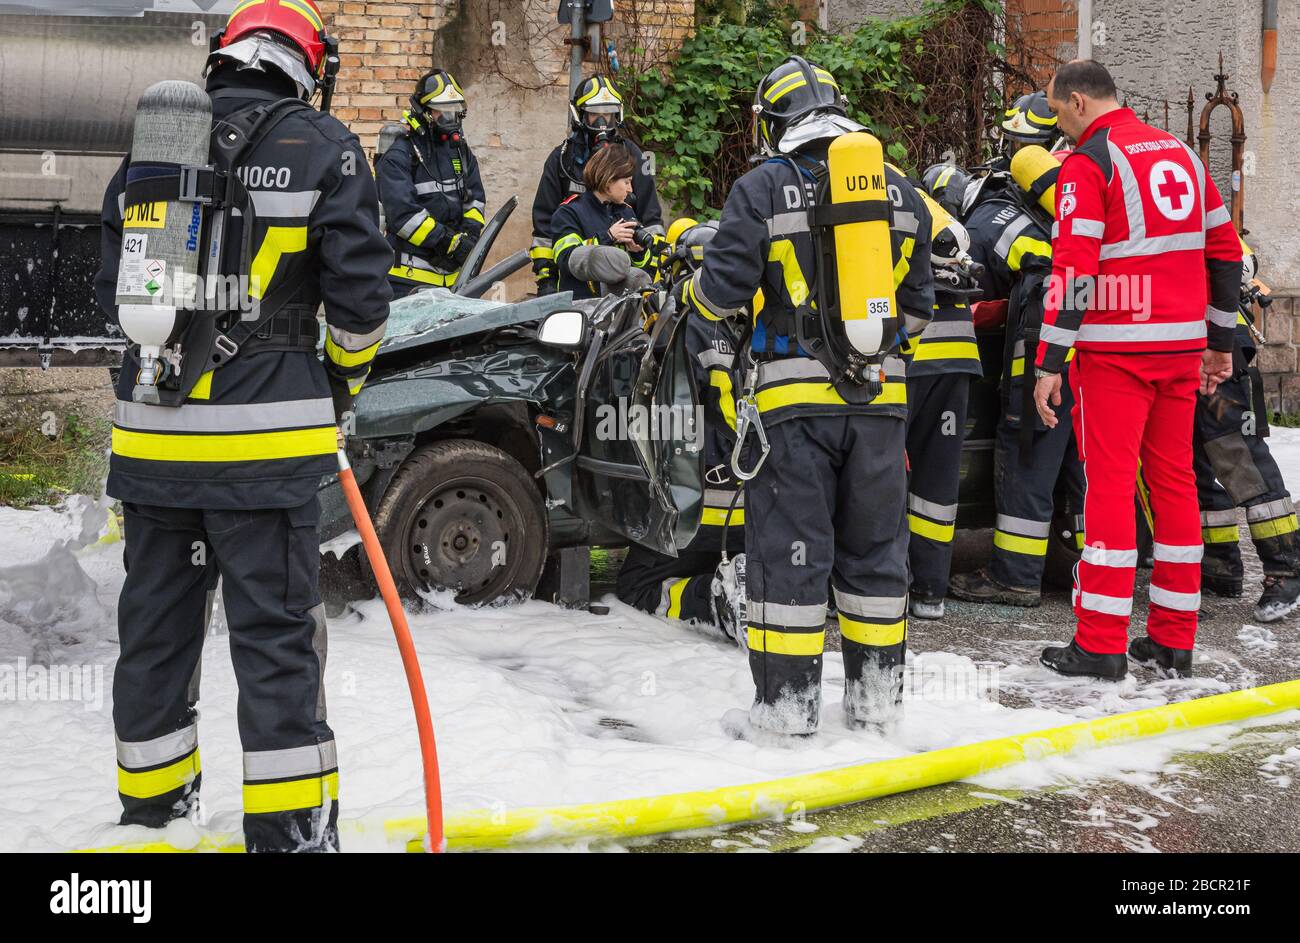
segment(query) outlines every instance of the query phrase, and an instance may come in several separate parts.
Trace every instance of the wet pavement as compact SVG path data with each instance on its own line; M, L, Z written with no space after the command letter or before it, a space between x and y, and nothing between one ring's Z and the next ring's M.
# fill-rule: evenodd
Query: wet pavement
M1024 791L995 790L961 782L808 815L801 821L768 823L638 845L638 850L1014 851L1300 851L1300 723L1259 723L1202 752L1176 754L1158 773L1112 777ZM1246 568L1246 595L1235 600L1204 597L1193 680L1163 681L1141 667L1119 685L1058 679L1036 664L1042 647L1069 640L1074 620L1067 587L1050 588L1038 609L976 605L949 599L944 620L909 624L911 652L946 652L964 656L993 673L993 695L1003 705L1053 708L1086 717L1300 678L1300 616L1264 627L1255 622L1252 608L1260 590L1261 572L1243 526L1242 545ZM959 533L953 572L972 570L987 559L991 531ZM1150 571L1140 570L1131 635L1143 634ZM601 591L618 558L612 554L593 575L593 598ZM838 649L838 632L827 632L828 648Z

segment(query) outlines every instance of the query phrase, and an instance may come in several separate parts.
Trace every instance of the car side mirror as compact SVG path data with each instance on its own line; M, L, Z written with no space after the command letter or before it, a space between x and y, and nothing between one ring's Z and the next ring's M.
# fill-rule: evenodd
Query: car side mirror
M538 331L538 341L547 345L562 348L577 349L585 346L587 339L587 322L585 314L578 310L560 310L549 313L543 320Z

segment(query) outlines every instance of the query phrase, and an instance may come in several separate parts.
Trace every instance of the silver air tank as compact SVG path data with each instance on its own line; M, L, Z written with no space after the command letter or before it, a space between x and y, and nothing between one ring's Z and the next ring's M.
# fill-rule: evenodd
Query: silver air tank
M212 115L211 101L206 92L188 81L162 81L147 88L138 101L128 177L128 194L123 213L123 240L116 295L121 329L139 348L140 371L133 399L142 402L157 402L157 384L163 350L185 324L178 322L178 312L193 308L198 287L203 216L200 203L148 199L131 203L130 183L148 172L149 165L207 166Z

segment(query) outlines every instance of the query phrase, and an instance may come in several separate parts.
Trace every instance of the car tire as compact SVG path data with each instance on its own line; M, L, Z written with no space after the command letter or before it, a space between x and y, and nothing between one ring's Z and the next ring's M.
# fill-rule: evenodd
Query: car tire
M471 440L449 440L418 447L400 466L381 499L373 521L399 590L406 598L419 598L421 590L453 590L460 605L532 596L548 556L547 521L542 497L531 476L518 461L494 446Z

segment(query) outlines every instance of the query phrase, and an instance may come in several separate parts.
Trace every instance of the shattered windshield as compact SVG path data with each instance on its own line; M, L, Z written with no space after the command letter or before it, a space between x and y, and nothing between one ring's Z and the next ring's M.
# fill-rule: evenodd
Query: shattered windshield
M418 291L391 304L389 321L381 350L388 351L487 331L502 327L538 321L549 312L568 307L583 307L583 303L575 304L570 292L558 292L550 295L513 302L477 299L456 295L444 287Z
M386 338L391 339L422 333L438 326L466 315L490 311L508 306L507 302L470 298L456 295L445 288L434 288L415 292L391 303Z

